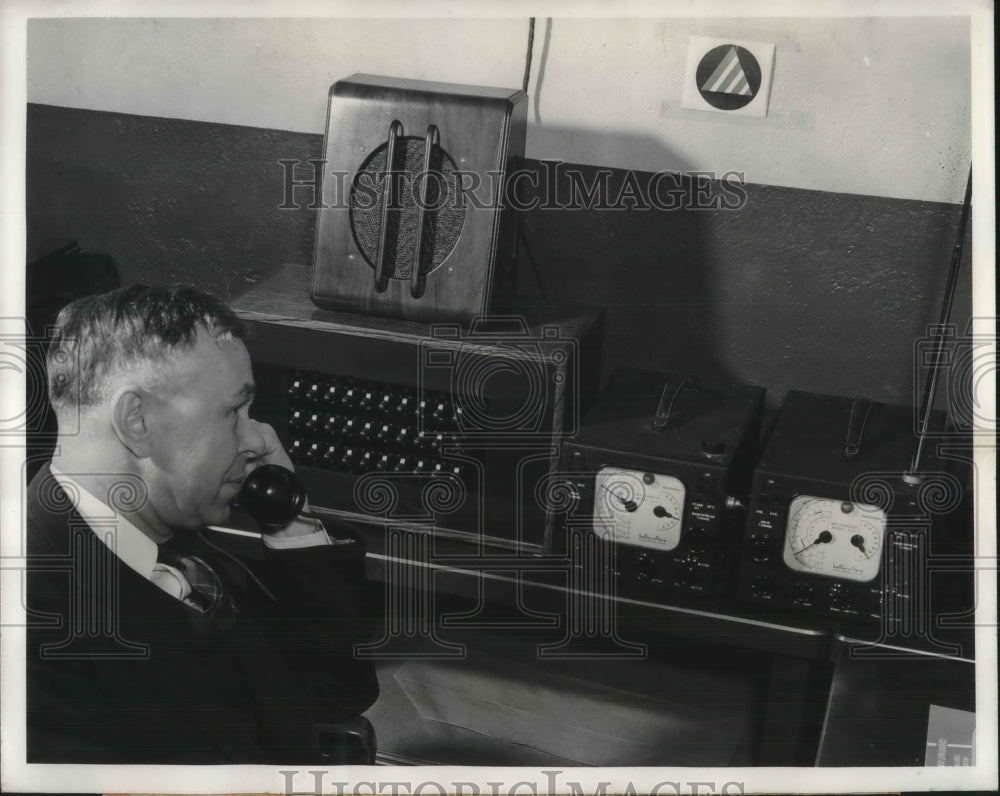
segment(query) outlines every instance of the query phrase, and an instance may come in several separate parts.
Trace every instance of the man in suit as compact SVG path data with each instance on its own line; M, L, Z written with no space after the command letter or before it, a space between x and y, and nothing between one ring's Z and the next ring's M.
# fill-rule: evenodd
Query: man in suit
M255 386L239 319L218 300L192 287L132 287L74 301L61 312L48 355L49 395L61 428L54 458L32 479L27 496L28 555L27 762L78 763L327 763L318 726L359 714L373 703L379 691L373 665L354 655L354 644L368 640L372 617L366 607L363 540L349 527L327 527L307 511L281 527L267 527L249 555L238 557L220 548L207 529L225 522L245 476L264 463L293 468L273 429L249 416Z

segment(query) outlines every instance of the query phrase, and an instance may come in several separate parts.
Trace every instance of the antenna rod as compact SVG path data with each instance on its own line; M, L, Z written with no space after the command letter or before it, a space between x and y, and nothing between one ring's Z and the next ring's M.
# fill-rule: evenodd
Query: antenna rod
M905 478L913 483L920 480L919 472L932 412L937 385L945 339L945 330L950 318L971 203L972 183L972 168L971 163L956 242L954 247L946 289L939 323L935 330L935 336L932 362L925 384L920 411L921 417L919 425L917 442L910 468Z

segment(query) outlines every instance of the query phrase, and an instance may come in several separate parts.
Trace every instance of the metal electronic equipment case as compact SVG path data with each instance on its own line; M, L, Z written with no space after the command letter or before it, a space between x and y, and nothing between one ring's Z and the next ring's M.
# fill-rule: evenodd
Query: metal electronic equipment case
M753 386L700 384L678 375L622 368L614 373L577 436L563 443L559 475L567 499L554 507L552 551L568 554L577 567L597 567L610 576L609 586L619 593L659 602L687 597L718 597L734 582L742 520L741 501L749 487L762 421L764 390Z
M831 616L866 622L893 619L915 627L928 621L931 611L929 563L931 555L956 557L965 553L972 529L956 527L952 517L964 499L964 486L951 465L929 450L920 479L905 477L916 437L913 408L791 390L783 404L772 435L755 472L740 573L740 598L751 605L775 607L792 613ZM945 424L942 413L932 415L930 431L939 433Z
M275 427L316 507L363 519L390 521L397 526L469 543L542 553L546 519L544 505L532 499L536 483L547 478L557 462L559 440L577 429L583 396L594 389L587 384L588 374L596 372L598 329L595 314L546 311L539 317L489 318L465 328L457 324L430 324L330 312L314 307L306 293L307 268L289 264L234 305L249 329L247 344L255 365L257 414Z

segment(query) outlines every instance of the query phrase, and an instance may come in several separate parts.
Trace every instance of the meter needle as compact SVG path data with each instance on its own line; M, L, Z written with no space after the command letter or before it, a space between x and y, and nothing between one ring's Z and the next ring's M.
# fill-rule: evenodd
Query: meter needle
M865 550L865 540L863 536L859 534L856 534L851 537L850 542L851 544L859 549L866 558L870 558L872 556Z
M602 484L602 488L620 501L624 509L629 512L635 512L639 506L635 502L620 495L609 489Z
M797 557L809 549L817 544L824 544L832 541L832 535L828 530L824 530L819 535L815 541L804 547L797 552L793 552L793 556Z
M654 515L659 518L664 518L672 520L678 519L662 506L658 505L654 507L653 512Z

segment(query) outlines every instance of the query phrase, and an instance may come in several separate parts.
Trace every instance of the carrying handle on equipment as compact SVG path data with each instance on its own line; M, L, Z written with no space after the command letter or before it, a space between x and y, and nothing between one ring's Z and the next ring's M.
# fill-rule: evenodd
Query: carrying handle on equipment
M396 182L393 171L397 141L403 134L403 126L397 119L390 124L387 142L386 161L386 180L381 211L381 222L378 243L375 274L375 290L380 293L386 291L388 284L388 276L386 272L386 254L388 234L389 208L394 204L394 189Z
M430 124L427 129L423 160L422 181L416 221L416 238L414 258L411 276L410 294L412 298L418 299L423 296L425 288L425 278L421 271L421 255L424 233L424 227L425 215L428 202L428 182L431 164L433 148L439 144L439 131L436 125Z
M855 399L852 404L843 454L845 458L850 460L856 458L860 452L863 437L871 406L871 401L867 399Z
M688 377L673 379L667 382L662 391L658 405L652 421L652 427L654 431L663 431L668 425L675 402L682 392L689 389L697 389L694 380Z

